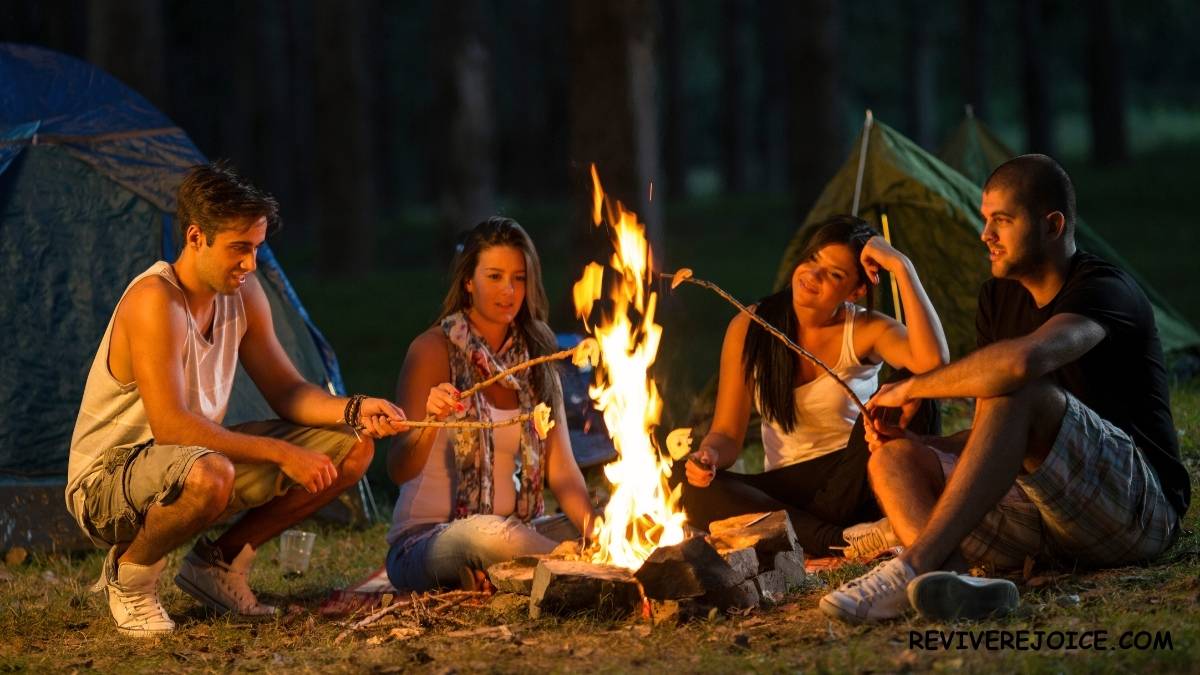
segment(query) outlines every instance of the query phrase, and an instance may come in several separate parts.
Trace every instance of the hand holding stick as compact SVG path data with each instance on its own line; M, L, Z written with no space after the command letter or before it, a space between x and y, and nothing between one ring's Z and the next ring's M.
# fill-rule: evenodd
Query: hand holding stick
M788 336L752 311L720 287L709 281L695 278L691 269L681 268L673 274L660 273L660 277L670 279L672 291L683 283L690 283L709 289L719 295L794 351L828 373L845 391L864 416L864 422L870 422L872 418L865 405L848 385L834 373L832 369L819 358L793 341Z

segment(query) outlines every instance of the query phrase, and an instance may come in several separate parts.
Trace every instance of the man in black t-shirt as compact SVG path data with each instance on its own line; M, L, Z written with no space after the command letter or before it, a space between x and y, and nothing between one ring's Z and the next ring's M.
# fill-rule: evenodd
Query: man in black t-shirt
M1171 546L1190 500L1190 480L1179 456L1162 353L1150 303L1128 274L1095 256L1075 249L1075 191L1064 169L1045 155L1024 155L999 166L985 184L982 201L983 233L993 277L981 288L977 320L979 350L945 367L881 388L867 407L899 406L913 399L975 397L976 411L972 428L950 438L920 437L897 429L869 428L871 483L895 533L907 547L898 557L826 595L819 604L826 613L849 622L895 618L912 607L931 619L976 618L1015 608L1019 596L1012 582L960 576L942 569L963 570L970 564L1012 568L1038 555L1071 564L1114 566L1152 559Z

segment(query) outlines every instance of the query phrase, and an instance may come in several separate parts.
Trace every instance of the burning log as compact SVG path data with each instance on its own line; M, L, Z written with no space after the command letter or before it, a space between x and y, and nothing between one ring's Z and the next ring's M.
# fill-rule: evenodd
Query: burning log
M542 560L535 569L529 607L530 618L538 619L545 613L564 615L589 610L611 615L625 615L642 607L642 592L637 580L629 570L617 566L596 564L580 561Z
M703 596L712 589L724 588L741 582L745 577L738 574L703 537L692 537L678 544L657 548L634 575L641 583L647 597L658 600L675 600Z
M765 513L747 514L711 523L709 538L715 548L719 551L750 547L755 550L760 561L773 561L775 553L798 551L799 547L794 530L785 510Z

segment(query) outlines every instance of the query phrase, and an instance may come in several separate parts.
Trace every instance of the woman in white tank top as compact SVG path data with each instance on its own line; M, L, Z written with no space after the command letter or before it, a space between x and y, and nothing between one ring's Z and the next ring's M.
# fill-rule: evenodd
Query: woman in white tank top
M866 479L867 448L857 407L834 380L742 314L731 321L722 347L718 393L712 427L690 459L677 464L672 480L684 483L683 503L691 525L704 528L713 521L752 511L787 510L805 553L813 557L827 556L847 545L843 532L848 525L881 517ZM865 401L876 390L881 363L920 374L948 361L948 346L938 318L909 259L889 245L862 219L839 216L809 227L807 243L789 287L763 299L753 310L822 360ZM766 472L754 476L725 471L739 458L753 405L761 412ZM866 299L868 305L880 270L887 270L897 282L907 325L854 303ZM909 428L936 418L936 407L931 401Z
M490 565L524 555L549 552L558 544L543 516L543 486L548 484L570 524L550 522L558 532L576 535L589 529L594 511L570 446L559 380L552 364L542 364L460 400L459 392L513 365L555 350L555 337L546 323L548 308L538 257L530 238L514 220L494 217L471 229L459 247L452 270L453 281L437 322L412 342L398 380L397 399L411 410L425 410L428 416L443 419L449 417L501 422L546 402L553 410L557 423L543 442L528 423L487 430L415 430L399 438L388 451L388 473L401 488L388 538L387 572L397 588L417 591L471 582Z

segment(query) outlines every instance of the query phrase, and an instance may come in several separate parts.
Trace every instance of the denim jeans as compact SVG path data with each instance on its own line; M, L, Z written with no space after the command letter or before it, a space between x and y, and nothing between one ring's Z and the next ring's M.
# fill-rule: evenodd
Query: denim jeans
M447 523L440 531L409 546L393 545L389 551L386 564L389 580L398 589L420 591L459 585L459 571L464 567L485 570L492 565L522 556L549 553L562 541L579 536L578 532L563 515L538 518L532 523L526 523L516 518L493 515L475 515Z

